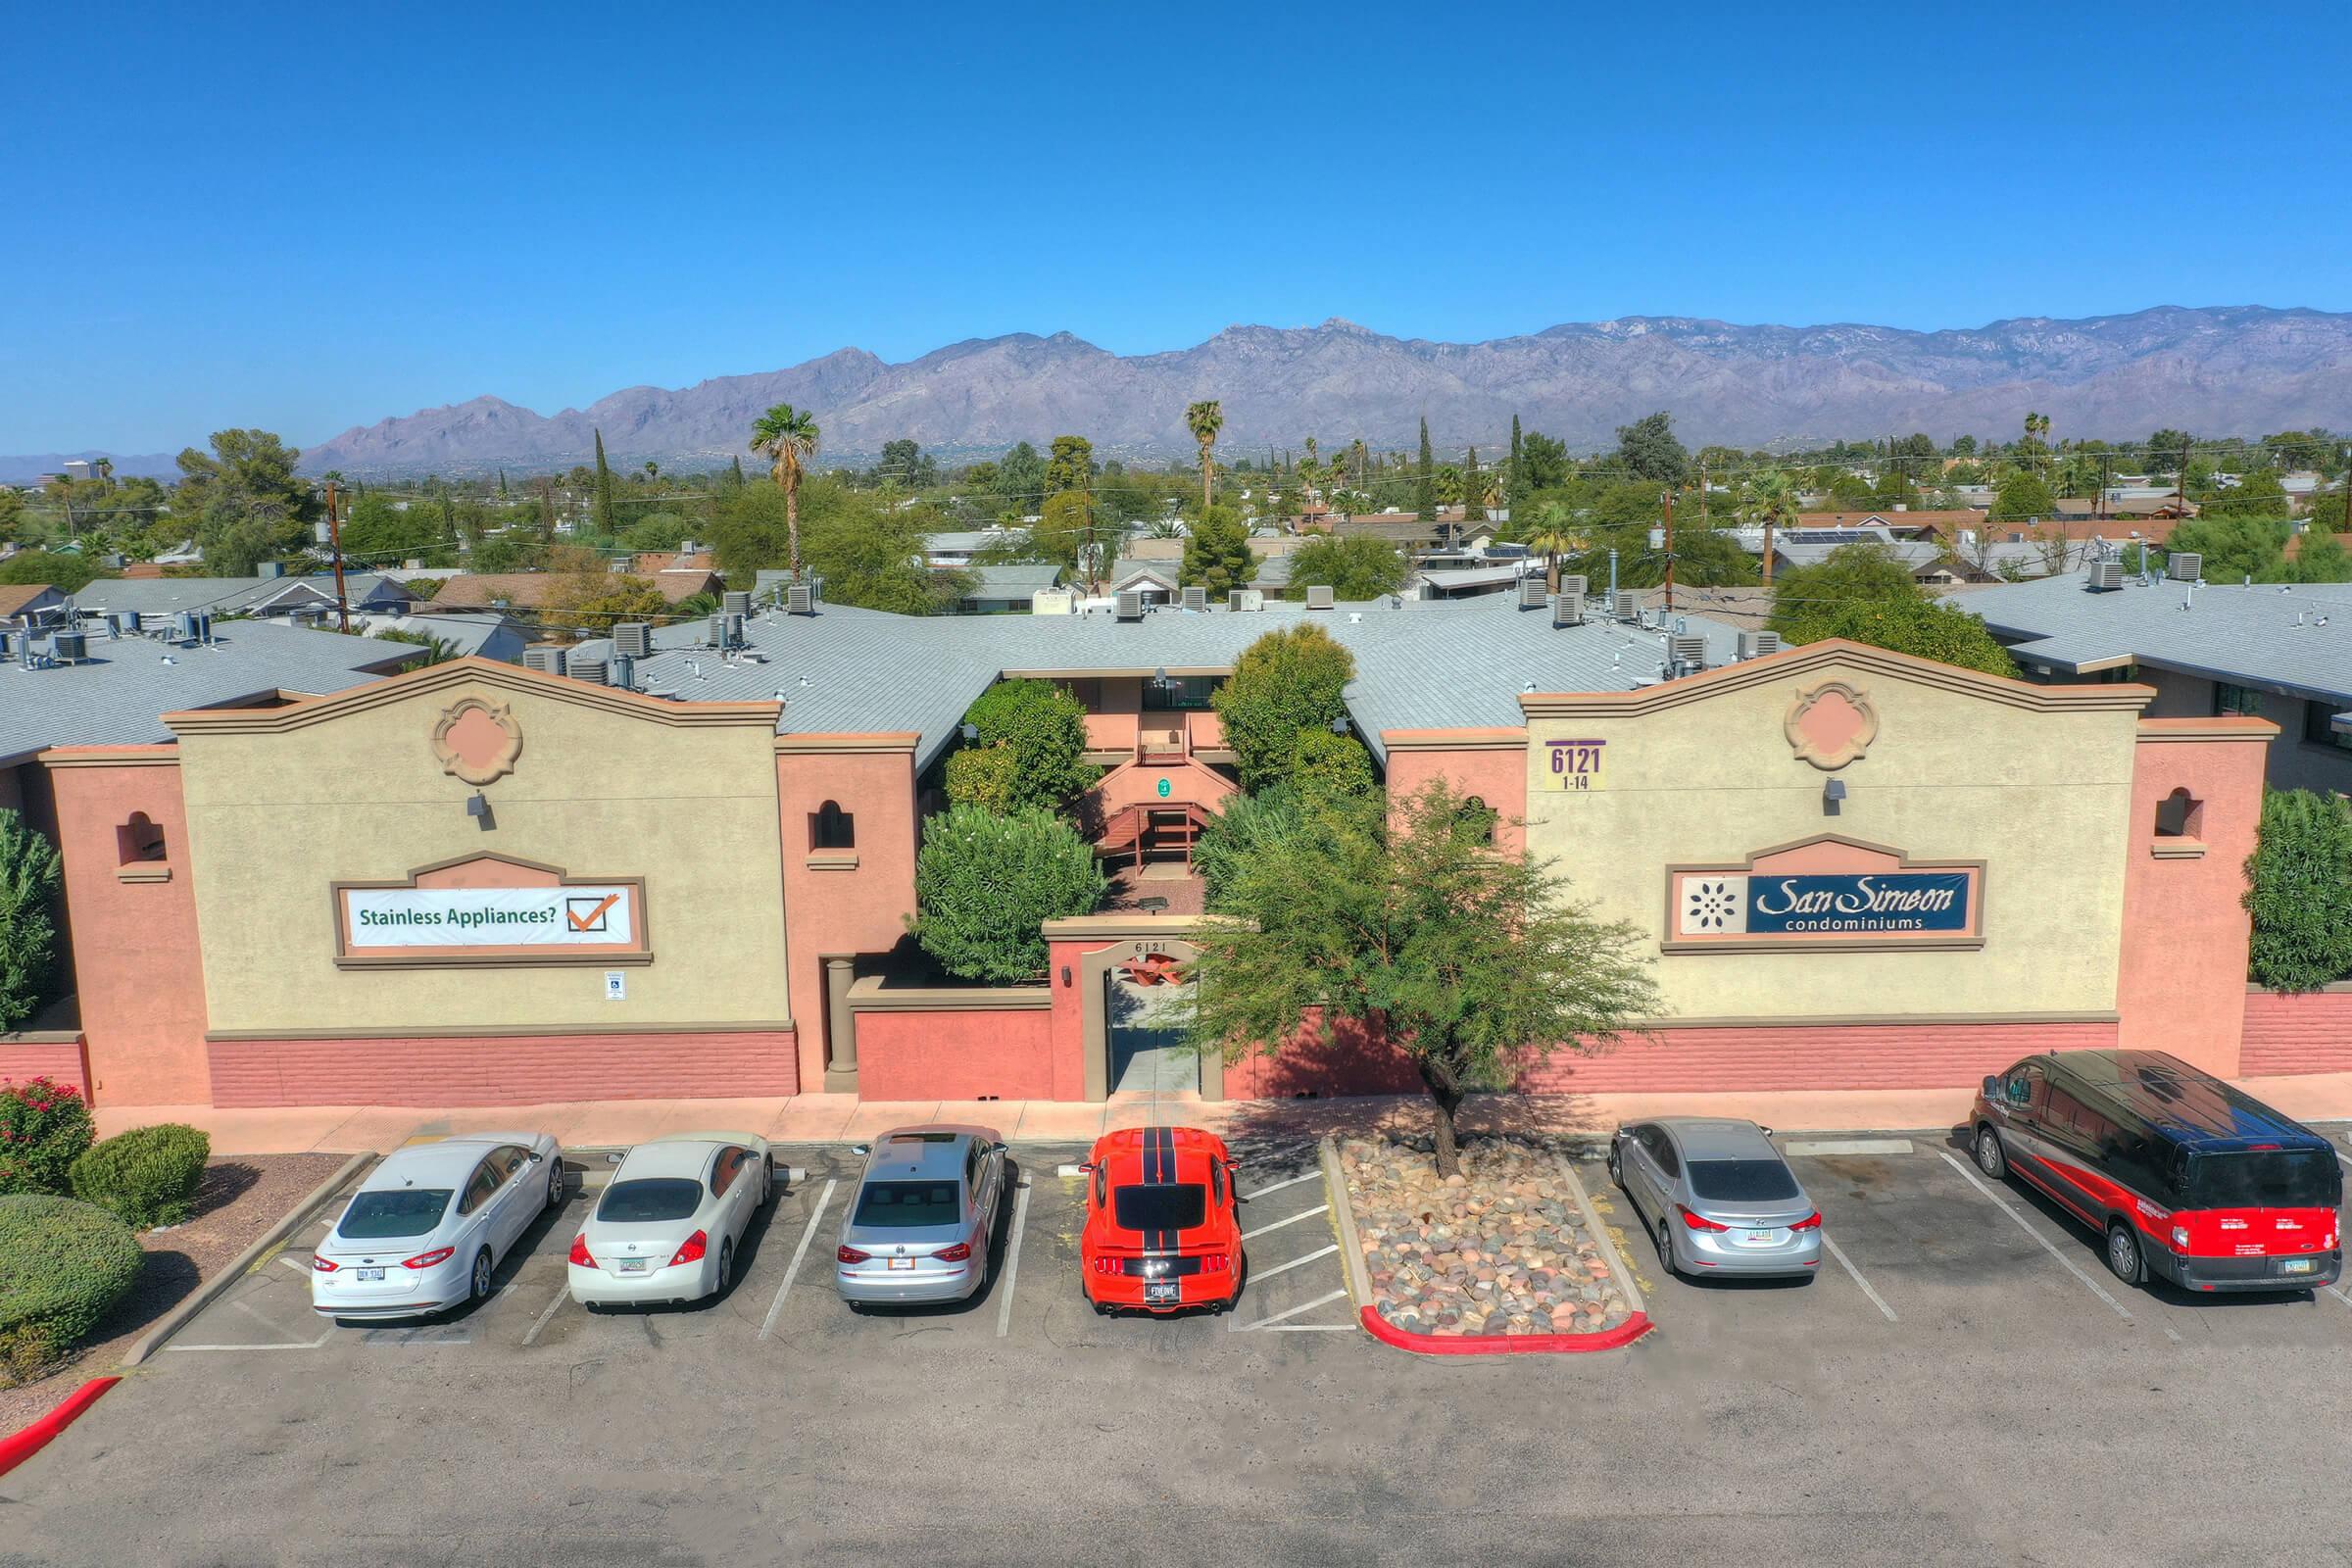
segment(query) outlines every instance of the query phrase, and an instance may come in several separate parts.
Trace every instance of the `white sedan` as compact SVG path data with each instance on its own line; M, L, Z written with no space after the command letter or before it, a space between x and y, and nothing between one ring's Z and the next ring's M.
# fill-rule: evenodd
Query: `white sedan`
M561 1151L553 1136L527 1132L499 1132L399 1148L372 1168L312 1258L312 1301L317 1312L337 1318L409 1318L488 1298L495 1270L540 1214L564 1201L565 1177Z
M572 1247L568 1258L569 1295L580 1304L632 1305L691 1301L724 1293L732 1281L738 1249L753 1219L769 1196L774 1168L766 1140L742 1134L705 1133L668 1136L635 1147L623 1158Z

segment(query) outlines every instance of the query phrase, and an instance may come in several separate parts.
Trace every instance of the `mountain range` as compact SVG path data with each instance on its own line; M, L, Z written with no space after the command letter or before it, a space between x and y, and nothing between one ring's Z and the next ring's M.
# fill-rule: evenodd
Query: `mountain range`
M946 455L977 454L1073 431L1091 437L1099 455L1188 456L1195 450L1182 418L1187 403L1214 397L1226 416L1220 449L1237 457L1317 435L1327 451L1359 437L1381 450L1411 449L1424 415L1442 453L1503 442L1513 416L1585 452L1613 445L1615 427L1664 408L1689 446L1793 447L1889 434L2014 436L2027 410L2050 415L2057 437L2135 438L2167 425L2219 436L2352 423L2352 315L2302 309L2166 307L2075 319L2019 317L1976 328L1922 331L1857 324L1792 327L1654 317L1557 325L1530 334L1463 344L1394 338L1338 318L1298 329L1236 324L1192 349L1116 356L1065 332L966 340L896 366L853 347L781 370L717 377L682 389L633 387L548 416L489 395L351 429L305 449L303 467L363 475L566 465L588 458L598 429L614 463L710 464L742 452L757 416L776 402L812 410L823 432L823 458L869 457L900 437Z

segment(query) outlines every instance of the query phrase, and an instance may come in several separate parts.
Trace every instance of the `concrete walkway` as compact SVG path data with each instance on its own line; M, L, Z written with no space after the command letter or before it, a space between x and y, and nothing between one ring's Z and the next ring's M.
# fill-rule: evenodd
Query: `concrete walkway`
M1336 1100L1204 1102L1191 1097L1116 1096L1106 1102L868 1102L844 1095L811 1094L783 1099L592 1102L465 1108L324 1106L239 1110L195 1106L98 1106L100 1136L157 1122L183 1121L211 1132L215 1154L385 1151L414 1139L498 1129L545 1130L567 1146L626 1146L663 1133L710 1129L744 1132L792 1143L849 1141L913 1122L956 1121L992 1126L1010 1142L1087 1143L1108 1129L1162 1123L1190 1124L1224 1132L1280 1128L1310 1133L1426 1129L1427 1103L1415 1098L1368 1097ZM1747 1117L1782 1132L1936 1129L1956 1125L1971 1102L1968 1089L1914 1091L1820 1091L1710 1095L1479 1096L1464 1108L1465 1127L1601 1132L1628 1120L1675 1113ZM2248 1093L2302 1120L2352 1120L2352 1072L2241 1080Z

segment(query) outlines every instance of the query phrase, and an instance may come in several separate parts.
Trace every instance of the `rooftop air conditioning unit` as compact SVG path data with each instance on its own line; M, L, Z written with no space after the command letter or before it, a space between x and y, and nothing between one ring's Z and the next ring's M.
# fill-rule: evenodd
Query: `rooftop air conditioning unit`
M122 612L121 619L122 630L132 634L140 633L145 629L140 611Z
M786 588L785 607L787 613L808 615L814 614L814 592L810 586L795 584Z
M1585 574L1563 574L1560 579L1561 593L1571 592L1589 596L1590 592L1589 579Z
M1544 608L1548 597L1544 579L1540 575L1530 574L1519 579L1518 609L1524 610Z
M1738 638L1739 659L1743 662L1776 654L1781 651L1781 638L1777 632L1767 630L1740 631Z
M2196 582L2201 580L2202 566L2202 554L2197 552L2179 552L2171 555L2167 564L2167 576L2174 580Z
M726 619L723 614L713 613L708 617L705 638L709 646L717 649L722 649L728 646Z
M24 634L9 630L5 628L0 628L0 662L7 662L13 657Z
M1335 604L1335 592L1332 584L1310 585L1306 591L1305 605L1308 610L1331 610Z
M2110 592L2120 590L2123 586L2123 567L2121 563L2116 561L2099 561L2089 564L2086 573L2086 590L2093 592Z
M1619 589L1613 594L1612 612L1615 619L1631 622L1639 618L1639 596L1635 591Z
M753 596L749 591L731 591L721 593L721 612L731 615L750 615Z
M1698 635L1673 635L1668 642L1671 662L1679 668L1694 671L1705 667L1707 649L1706 638Z
M1205 587L1195 586L1182 588L1182 608L1187 611L1205 612L1207 608Z
M641 659L651 656L650 624L641 622L621 622L612 627L612 640L616 654L634 659Z
M62 628L53 632L51 640L52 655L59 662L73 664L88 659L87 636L82 630Z
M1115 598L1115 615L1119 621L1136 621L1143 618L1145 609L1142 590L1126 589L1118 592Z
M1555 628L1574 626L1583 624L1585 617L1585 597L1583 593L1571 591L1565 588L1552 600L1552 623Z
M723 612L725 646L732 648L743 648L746 644L745 626L746 618L743 613Z
M566 657L564 648L560 646L532 646L524 650L523 661L525 667L542 672L560 675L565 673Z
M601 659L569 658L566 662L565 673L574 678L594 684L602 685L607 683L607 662Z

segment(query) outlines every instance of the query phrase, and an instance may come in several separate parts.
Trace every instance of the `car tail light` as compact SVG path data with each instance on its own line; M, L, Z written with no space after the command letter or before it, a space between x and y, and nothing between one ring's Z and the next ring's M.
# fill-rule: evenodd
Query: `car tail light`
M701 1260L707 1253L707 1234L699 1229L685 1241L673 1255L666 1266L675 1266Z
M1092 1272L1102 1275L1112 1276L1119 1275L1123 1270L1123 1259L1111 1256L1097 1256L1091 1263Z
M837 1249L837 1261L844 1264L858 1264L869 1260L870 1254L858 1249L844 1245Z
M1806 1217L1792 1224L1789 1228L1792 1232L1798 1232L1821 1229L1822 1221L1820 1213L1816 1211Z
M573 1265L588 1267L597 1267L597 1261L588 1249L584 1232L575 1236L568 1256L568 1262Z
M414 1270L419 1270L429 1268L447 1260L454 1255L455 1250L454 1247L444 1247L405 1259L402 1266Z
M940 1250L934 1255L935 1260L950 1262L961 1262L969 1259L973 1250L968 1243L958 1243Z
M339 1265L325 1257L314 1255L311 1265L314 1270L321 1273L337 1271Z
M1221 1274L1228 1271L1230 1264L1229 1255L1221 1252L1200 1254L1199 1262L1200 1272L1208 1274Z
M2171 1242L2176 1250L2185 1251L2190 1244L2189 1232L2185 1226L2176 1225L2171 1228Z
M1678 1211L1684 1224L1692 1231L1715 1232L1726 1232L1729 1227L1700 1216L1686 1206L1678 1205Z

